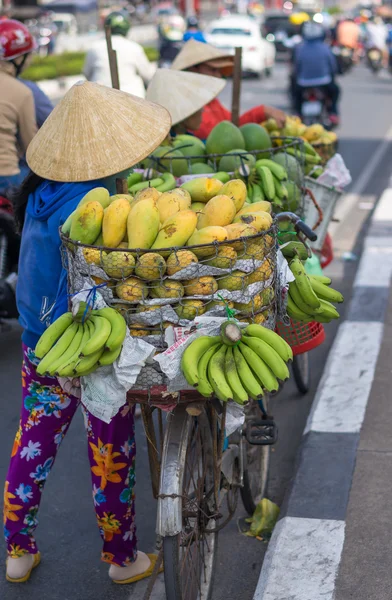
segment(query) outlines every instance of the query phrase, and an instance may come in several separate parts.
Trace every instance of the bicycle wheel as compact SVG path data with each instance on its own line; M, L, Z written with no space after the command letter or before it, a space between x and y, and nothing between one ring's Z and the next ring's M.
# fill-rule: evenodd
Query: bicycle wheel
M165 567L164 574L167 600L211 600L217 543L217 532L208 532L216 527L217 512L214 495L214 472L213 465L214 455L210 423L204 411L200 416L192 420L182 464L178 464L178 469L183 471L182 500L182 532L176 535L163 538L164 563Z
M241 442L243 445L243 487L240 488L241 497L245 509L249 515L253 515L257 505L267 492L269 474L270 456L270 445L251 445L243 435ZM258 402L250 402L245 409L245 427L248 420L260 420L262 413ZM268 412L268 397L264 396L263 403L265 411Z
M295 355L293 359L292 366L292 370L294 379L298 390L301 394L305 394L309 391L310 387L310 374L309 353L302 353L304 354Z

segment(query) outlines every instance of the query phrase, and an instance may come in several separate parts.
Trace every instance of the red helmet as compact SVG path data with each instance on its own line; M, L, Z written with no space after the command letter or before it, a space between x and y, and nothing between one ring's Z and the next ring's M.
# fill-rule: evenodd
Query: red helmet
M0 21L0 60L12 61L14 59L18 57L31 52L37 47L34 39L27 27L22 23L16 20L6 19L8 20Z

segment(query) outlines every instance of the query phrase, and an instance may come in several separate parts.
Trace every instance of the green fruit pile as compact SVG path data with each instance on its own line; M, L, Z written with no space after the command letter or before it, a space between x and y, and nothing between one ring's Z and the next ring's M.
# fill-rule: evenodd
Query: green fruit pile
M279 381L284 381L290 376L286 363L293 358L292 350L288 344L276 333L266 328L256 324L247 326L244 330L240 330L234 321L227 321L221 325L221 336L202 336L193 341L186 349L183 354L181 364L182 371L189 385L194 386L200 394L206 397L216 396L221 401L233 400L241 405L247 402L249 398L256 400L263 396L265 390L269 392L277 391L279 387Z

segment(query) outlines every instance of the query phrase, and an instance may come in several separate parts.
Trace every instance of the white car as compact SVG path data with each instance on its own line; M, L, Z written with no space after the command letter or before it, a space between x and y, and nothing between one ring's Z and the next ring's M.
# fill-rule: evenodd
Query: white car
M275 61L275 45L263 38L258 23L254 20L246 16L236 15L232 15L211 22L205 30L205 35L207 42L220 49L226 50L233 54L235 47L242 47L242 72L253 74L259 77L270 74Z

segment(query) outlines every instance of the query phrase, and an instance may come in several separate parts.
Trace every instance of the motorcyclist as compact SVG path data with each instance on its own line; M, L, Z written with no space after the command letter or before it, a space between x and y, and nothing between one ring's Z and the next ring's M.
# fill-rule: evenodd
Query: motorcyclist
M384 66L387 66L388 62L388 50L387 45L388 33L388 29L381 17L377 16L370 18L366 26L365 46L368 51L373 49L377 49L381 52Z
M0 194L5 192L10 185L19 185L23 179L25 173L20 169L19 162L20 155L24 154L30 142L37 130L33 93L30 89L17 79L23 68L29 55L35 48L35 42L27 27L18 21L8 19L0 22L0 93Z
M147 58L142 46L134 41L126 38L131 26L130 20L121 12L113 12L106 17L105 26L111 27L112 37L112 45L117 55L120 84L120 89L131 94L144 98L146 93L145 86L151 79L155 72L156 68ZM111 79L106 40L104 38L96 41L88 51L86 57L83 72L87 80L111 87Z
M183 41L186 42L192 39L206 44L206 40L201 30L200 31L199 21L196 16L190 16L187 20L187 29L183 37Z
M179 70L190 71L219 78L230 76L233 72L234 64L234 59L232 55L209 44L204 44L191 38L185 45L172 64L172 69ZM220 122L224 120L231 120L231 112L225 108L219 100L215 98L204 107L201 126L196 130L192 131L193 134L201 139L206 139L213 128ZM273 117L277 122L279 127L283 127L286 119L286 115L283 111L269 106L259 105L242 114L240 118L240 125L253 122L258 123Z
M183 38L185 27L184 19L179 15L171 15L160 25L159 32L159 42L160 66L170 66L173 61L183 46Z
M355 53L357 52L360 35L360 30L359 26L355 23L353 19L349 18L345 18L338 23L336 30L336 40L339 46L351 49Z
M295 108L298 114L301 115L303 92L306 88L316 87L324 91L330 102L328 109L330 119L333 124L337 124L339 120L337 103L339 98L340 90L339 86L335 82L335 76L338 70L336 58L329 47L325 42L325 32L322 26L314 22L309 22L304 24L302 31L304 41L296 48L294 58L295 92Z

